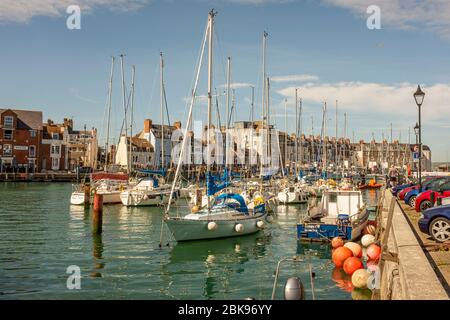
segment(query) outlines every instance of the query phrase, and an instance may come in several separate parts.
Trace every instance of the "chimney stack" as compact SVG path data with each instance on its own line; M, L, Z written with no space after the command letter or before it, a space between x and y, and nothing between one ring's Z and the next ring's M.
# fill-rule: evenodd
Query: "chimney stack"
M152 120L150 119L145 119L144 122L144 133L150 133L150 131L152 127Z

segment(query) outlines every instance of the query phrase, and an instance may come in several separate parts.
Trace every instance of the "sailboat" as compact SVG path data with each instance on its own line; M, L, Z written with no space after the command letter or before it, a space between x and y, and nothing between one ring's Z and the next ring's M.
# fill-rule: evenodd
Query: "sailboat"
M104 172L97 172L90 174L90 185L86 187L85 183L73 185L73 190L70 201L71 205L82 205L86 203L92 203L93 199L93 194L96 193L103 195L103 204L112 204L121 203L120 194L127 187L129 178L128 174L108 172L109 156L108 157L109 143L110 123L112 96L112 86L114 73L115 57L112 57L110 77L109 80L108 103L107 133L105 146L106 154ZM89 187L89 191L85 189ZM89 196L89 200L85 198Z
M138 183L132 188L121 193L120 197L123 205L130 206L149 206L166 205L169 201L173 202L180 197L179 189L173 191L170 185L165 183L164 179L166 176L167 172L165 168L164 138L164 113L163 109L165 100L163 71L164 65L163 55L161 52L160 57L160 76L161 98L161 166L162 170L138 170L137 173L145 176L139 179Z
M176 241L183 241L231 237L255 233L264 228L266 215L264 198L258 196L253 199L251 203L247 204L241 194L232 193L223 193L217 196L216 194L229 186L228 173L226 172L226 181L221 181L211 175L210 161L207 161L207 167L206 178L208 202L207 207L194 213L190 213L184 216L171 217L169 214L171 205L170 200L167 207L164 220ZM190 123L192 116L192 111L197 90L199 74L207 40L208 41L208 129L211 128L211 119L212 97L213 48L214 18L217 13L213 10L209 12L207 25L200 57L200 63L198 67L190 106L188 119L187 123ZM172 196L180 174L180 169L182 165L188 135L186 130L183 140L175 176L172 186ZM207 138L209 144L210 136L208 133Z

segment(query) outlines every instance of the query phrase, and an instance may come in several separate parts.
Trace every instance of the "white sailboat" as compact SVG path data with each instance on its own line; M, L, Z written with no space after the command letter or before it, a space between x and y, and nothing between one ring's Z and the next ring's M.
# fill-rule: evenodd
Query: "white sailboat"
M163 72L164 64L163 55L161 52L160 57L160 76L161 98L161 164L162 170L140 170L137 172L148 176L139 180L137 184L132 188L121 193L120 197L123 205L128 206L152 206L165 205L179 198L179 190L172 190L171 186L165 183L163 178L166 176L164 150L164 114L163 110L164 104L164 81Z
M179 216L173 217L169 216L171 204L169 203L166 210L165 221L176 241L198 240L203 239L230 237L254 233L264 228L265 224L266 213L264 200L260 197L255 197L250 204L246 204L244 199L241 195L232 193L224 193L216 197L214 201L210 201L218 191L223 189L228 185L228 181L222 182L221 186L216 186L210 171L210 161L207 161L207 190L208 200L207 207L195 213L190 213L184 216ZM206 41L208 40L209 51L208 66L208 129L211 127L212 83L214 18L216 14L213 10L209 13L208 21L200 57L200 63L198 67L187 123L190 123L192 116L192 111L195 100L201 63L205 49ZM175 178L172 185L171 197L172 197L180 172L183 157L186 147L187 129L184 136ZM208 134L208 143L210 142Z

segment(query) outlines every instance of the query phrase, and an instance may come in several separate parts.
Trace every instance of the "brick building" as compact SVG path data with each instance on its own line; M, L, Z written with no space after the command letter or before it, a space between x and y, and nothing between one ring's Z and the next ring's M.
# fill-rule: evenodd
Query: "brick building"
M5 109L0 109L0 172L6 171L25 172L36 172L40 171L41 157L41 142L43 130L42 117L42 112L36 111L32 111Z

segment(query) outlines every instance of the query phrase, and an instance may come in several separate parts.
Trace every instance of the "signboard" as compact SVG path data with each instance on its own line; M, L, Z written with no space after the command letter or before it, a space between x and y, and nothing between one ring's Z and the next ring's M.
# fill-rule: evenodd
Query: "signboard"
M29 150L28 149L28 146L14 146L14 150L25 151Z
M415 162L419 162L419 152L413 152L413 161Z

